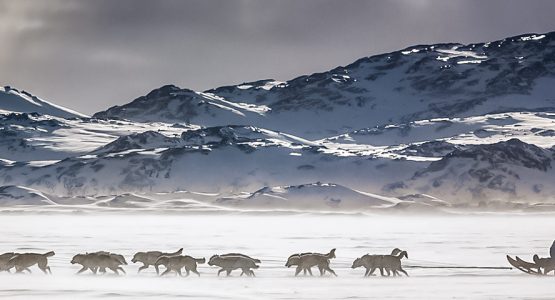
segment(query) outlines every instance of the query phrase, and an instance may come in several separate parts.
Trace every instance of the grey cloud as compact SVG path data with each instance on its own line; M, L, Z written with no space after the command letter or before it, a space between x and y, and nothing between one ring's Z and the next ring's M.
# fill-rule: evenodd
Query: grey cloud
M158 86L169 83L198 90L264 78L287 79L349 63L361 57L401 48L414 44L457 41L462 42L478 42L529 32L555 31L555 19L550 15L555 9L555 1L478 0L389 0L373 1L351 0L340 1L324 0L191 0L187 1L105 0L86 1L72 0L0 0L0 84L9 84L26 89L54 102L88 113L128 101Z

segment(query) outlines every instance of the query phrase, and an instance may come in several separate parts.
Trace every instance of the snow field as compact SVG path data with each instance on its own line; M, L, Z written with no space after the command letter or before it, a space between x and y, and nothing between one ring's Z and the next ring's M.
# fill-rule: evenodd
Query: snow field
M253 216L243 215L171 215L139 214L117 215L61 215L25 214L9 215L5 214L0 216L4 225L0 230L3 240L1 251L37 252L56 251L56 255L49 261L54 275L48 277L33 267L33 275L0 274L0 296L16 299L73 298L96 299L101 298L120 299L189 297L195 299L334 299L374 297L396 299L442 299L449 298L496 299L519 298L550 299L553 277L534 277L512 270L413 269L409 265L444 266L508 266L504 255L509 254L529 258L535 252L545 257L554 235L550 216L488 215L474 216L428 217L331 216L306 214ZM103 250L124 254L129 262L135 251L155 250L174 251L182 247L186 255L208 258L215 253L241 252L262 260L260 269L255 270L257 278L238 277L237 271L229 278L216 276L217 268L200 264L201 277L178 278L173 275L163 279L156 276L153 269L137 275L138 263L125 266L128 276L73 275L80 268L69 263L72 256L80 252ZM363 278L364 269L350 269L351 261L367 253L387 253L396 246L408 251L409 259L402 262L411 277L393 278ZM289 254L307 251L328 252L333 247L337 247L337 256L330 265L340 277L293 277L294 271L283 266Z

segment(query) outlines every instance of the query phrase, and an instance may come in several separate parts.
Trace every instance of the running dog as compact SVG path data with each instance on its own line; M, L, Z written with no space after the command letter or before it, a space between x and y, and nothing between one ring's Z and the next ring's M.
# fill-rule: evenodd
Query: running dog
M329 253L325 254L313 253L304 253L291 255L288 259L286 264L287 268L297 264L295 275L296 277L302 270L306 276L307 271L311 276L313 275L311 269L312 267L317 266L320 272L321 277L325 274L326 270L336 276L338 275L329 267L330 259L335 258L335 250L337 249L332 249Z
M17 254L9 259L6 265L8 272L11 268L15 268L16 273L21 273L25 270L31 273L30 267L36 264L40 270L41 270L46 274L52 274L50 267L48 265L48 257L54 256L55 252L51 251L43 254L35 253L27 253Z
M156 251L138 252L136 253L131 261L134 263L140 262L144 264L138 270L138 274L142 270L149 268L150 265L154 266L157 274L159 274L159 269L156 263L159 258L163 256L176 256L182 254L183 248L182 248L177 251L173 253L164 253L160 251Z
M95 274L97 274L97 269L104 273L107 272L104 270L108 269L112 270L115 274L119 275L119 271L121 271L125 274L125 270L121 266L123 263L117 258L113 256L104 254L90 253L84 254L78 254L73 257L71 261L72 264L79 264L83 267L76 273L79 274L89 269Z
M208 265L213 266L218 266L221 268L218 272L218 277L222 271L226 271L226 275L229 276L233 270L237 269L241 269L242 271L241 275L246 274L244 275L251 276L255 276L253 269L259 268L254 259L248 256L240 254L226 254L222 255L213 255L209 260Z
M167 269L159 276L163 276L173 271L182 276L181 269L185 268L186 274L185 276L189 276L191 271L199 276L201 275L197 270L197 264L202 264L206 262L205 258L199 258L201 259L194 258L190 256L162 256L156 261L155 266L164 265Z

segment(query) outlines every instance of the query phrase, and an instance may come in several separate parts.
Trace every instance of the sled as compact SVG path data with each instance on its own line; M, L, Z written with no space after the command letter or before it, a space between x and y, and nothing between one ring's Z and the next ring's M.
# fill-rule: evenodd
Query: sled
M542 273L537 271L540 269L535 263L528 262L521 259L517 256L514 259L508 255L507 254L507 259L510 264L517 269L525 273L533 275L545 275Z

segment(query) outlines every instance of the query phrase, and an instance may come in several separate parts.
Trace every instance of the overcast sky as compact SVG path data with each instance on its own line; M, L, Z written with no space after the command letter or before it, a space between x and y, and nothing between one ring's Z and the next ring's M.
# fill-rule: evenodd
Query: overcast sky
M267 78L285 80L347 64L361 57L399 49L410 45L441 42L476 42L493 40L522 33L555 31L555 1L549 0L397 0L363 1L335 0L201 0L195 1L149 0L0 0L0 84L18 87L50 101L90 114L113 105L126 103L162 85L170 83L197 90Z

